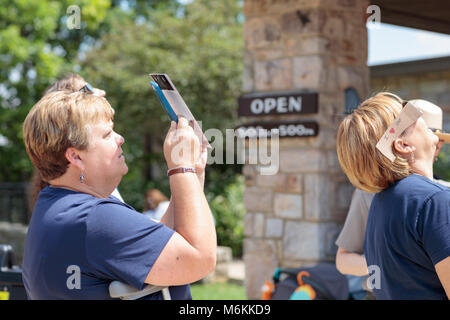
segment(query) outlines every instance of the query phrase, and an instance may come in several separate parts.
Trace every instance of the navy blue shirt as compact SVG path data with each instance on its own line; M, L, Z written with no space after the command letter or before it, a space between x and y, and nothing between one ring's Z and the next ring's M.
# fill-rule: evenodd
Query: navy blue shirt
M374 294L377 299L447 299L446 294L435 270L435 265L442 260L450 256L450 189L434 182L421 175L413 174L397 182L387 189L375 195L370 208L365 235L364 251L368 267L375 266L379 267L379 288L374 288ZM376 285L375 267L371 275L372 279L371 283Z
M61 188L47 187L40 192L29 226L26 238L23 265L23 278L26 291L30 299L111 299L109 292L109 284L115 279L139 289L144 289L146 276L175 231L162 224L154 222L112 196L105 199ZM189 285L169 287L172 299L191 299L190 289ZM162 299L162 293L157 292L143 299ZM80 275L77 285L76 269Z

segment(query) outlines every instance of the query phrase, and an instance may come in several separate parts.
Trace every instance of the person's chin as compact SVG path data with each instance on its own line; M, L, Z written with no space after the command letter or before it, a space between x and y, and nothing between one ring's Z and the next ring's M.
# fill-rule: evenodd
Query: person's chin
M123 176L124 175L128 173L128 167L125 163L124 166Z

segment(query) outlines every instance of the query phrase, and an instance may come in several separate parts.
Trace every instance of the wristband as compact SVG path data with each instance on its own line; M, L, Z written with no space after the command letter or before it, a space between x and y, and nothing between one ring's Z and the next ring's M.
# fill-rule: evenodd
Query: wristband
M184 173L189 172L196 173L196 172L195 168L191 167L176 167L167 171L167 176L170 176L174 174L180 173Z

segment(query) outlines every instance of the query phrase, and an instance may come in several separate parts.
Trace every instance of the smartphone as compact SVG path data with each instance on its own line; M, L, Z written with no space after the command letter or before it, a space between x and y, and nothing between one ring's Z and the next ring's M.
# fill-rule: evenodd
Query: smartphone
M152 81L150 83L158 98L161 104L168 115L171 121L176 121L174 122L178 123L178 118L176 114L167 100L162 91L160 87L156 82Z
M211 147L201 128L195 119L185 102L167 74L153 73L149 75L154 79L150 83L164 109L168 115L171 121L178 122L178 115L184 116L187 119L194 130L195 134L199 137L199 141L201 141L203 146L210 148Z

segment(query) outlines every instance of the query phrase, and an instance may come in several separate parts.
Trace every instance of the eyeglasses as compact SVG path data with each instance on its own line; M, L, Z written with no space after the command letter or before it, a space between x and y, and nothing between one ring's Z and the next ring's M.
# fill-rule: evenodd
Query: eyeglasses
M88 83L87 83L78 91L85 93L94 93L94 88Z

